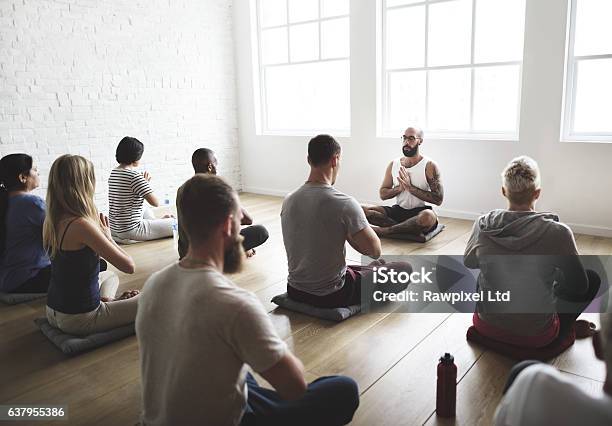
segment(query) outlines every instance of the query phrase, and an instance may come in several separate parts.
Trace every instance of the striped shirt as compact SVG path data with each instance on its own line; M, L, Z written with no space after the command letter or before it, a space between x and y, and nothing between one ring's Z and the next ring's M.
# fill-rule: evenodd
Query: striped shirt
M153 192L148 182L141 173L133 169L114 168L111 172L109 179L109 223L112 234L127 232L137 228L141 226L143 215L143 205L144 197Z

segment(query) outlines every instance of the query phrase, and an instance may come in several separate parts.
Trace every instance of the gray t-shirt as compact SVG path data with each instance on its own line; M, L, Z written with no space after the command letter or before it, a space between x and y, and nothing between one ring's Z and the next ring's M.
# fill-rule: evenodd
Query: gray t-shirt
M282 233L288 260L288 284L294 288L315 295L323 296L335 292L342 288L346 271L345 252L346 239L369 226L363 210L355 199L337 190L329 184L307 183L286 197L283 203L281 214Z
M238 425L245 409L247 396L246 381L247 364L257 372L263 372L275 365L286 353L286 345L278 336L267 314L259 301L252 293L239 288L217 271L205 269L186 269L175 263L152 275L146 282L138 303L136 330L140 349L143 407L142 420L145 425Z

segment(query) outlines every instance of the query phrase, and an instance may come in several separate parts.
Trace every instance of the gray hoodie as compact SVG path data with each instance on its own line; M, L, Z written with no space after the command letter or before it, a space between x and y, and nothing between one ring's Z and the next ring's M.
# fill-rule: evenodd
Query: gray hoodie
M586 275L578 257L578 253L573 234L567 225L560 223L556 214L524 211L494 210L482 216L476 221L464 255L464 263L467 267L480 270L478 285L480 290L501 291L510 291L511 303L478 303L477 310L482 320L496 327L520 336L534 336L543 334L550 325L555 311L556 295L563 294L573 295L584 294L588 287Z

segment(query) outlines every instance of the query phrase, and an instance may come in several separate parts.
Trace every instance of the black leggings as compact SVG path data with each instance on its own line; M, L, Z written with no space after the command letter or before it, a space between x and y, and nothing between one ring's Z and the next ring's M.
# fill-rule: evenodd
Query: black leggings
M588 289L586 294L579 298L572 300L565 300L558 298L556 304L560 325L559 334L558 339L563 340L572 329L576 320L595 298L600 288L601 283L601 279L595 271L591 270L586 270L588 281Z

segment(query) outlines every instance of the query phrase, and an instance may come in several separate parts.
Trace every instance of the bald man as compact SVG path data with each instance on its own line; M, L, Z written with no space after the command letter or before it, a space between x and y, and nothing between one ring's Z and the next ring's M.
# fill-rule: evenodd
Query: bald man
M432 231L437 227L438 221L431 205L441 205L444 193L437 164L433 161L420 153L420 148L423 142L424 134L421 129L409 126L401 137L403 155L388 164L379 193L382 201L396 197L396 204L391 207L387 206L363 206L366 217L376 233L381 237L392 237L400 234L423 235Z

